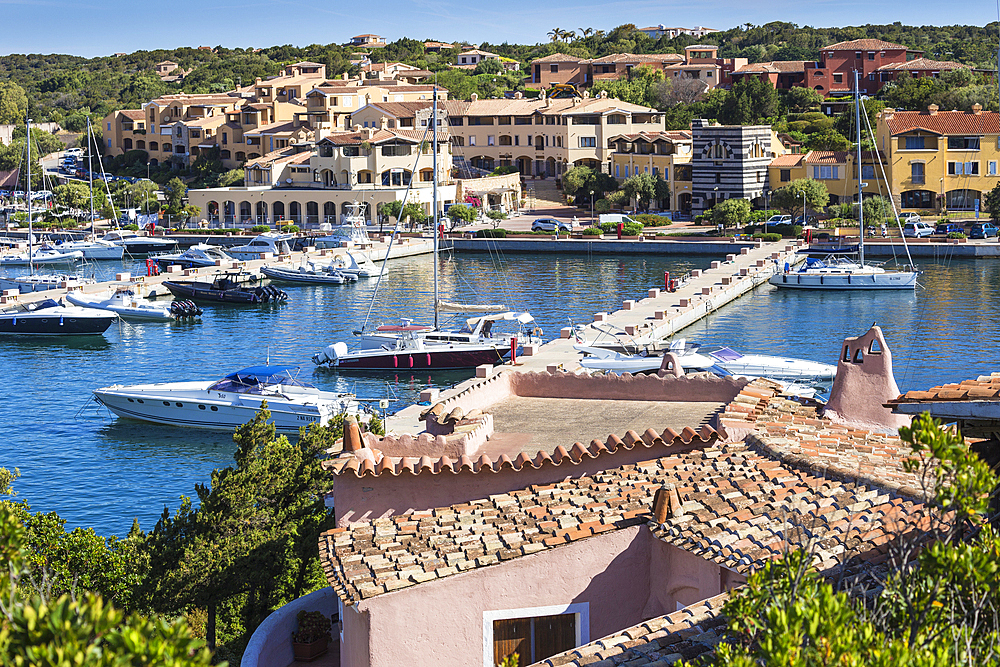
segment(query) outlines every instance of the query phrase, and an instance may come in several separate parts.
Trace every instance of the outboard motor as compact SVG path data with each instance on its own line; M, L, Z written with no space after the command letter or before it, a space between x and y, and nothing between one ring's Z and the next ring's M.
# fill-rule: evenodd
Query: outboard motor
M342 356L348 353L348 349L346 343L342 342L338 342L328 346L313 356L312 360L314 364L321 365L325 363L335 365L337 360Z

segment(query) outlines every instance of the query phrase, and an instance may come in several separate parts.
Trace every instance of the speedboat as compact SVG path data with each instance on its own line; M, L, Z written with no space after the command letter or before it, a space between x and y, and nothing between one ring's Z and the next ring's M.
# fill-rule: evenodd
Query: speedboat
M20 293L26 293L56 289L69 289L97 283L94 278L81 276L74 274L35 274L17 277L0 277L0 290L18 289Z
M164 281L163 285L175 296L185 299L231 303L255 304L264 303L280 303L286 301L288 297L287 293L271 285L252 285L255 281L249 272L230 271L216 274L210 282L200 281Z
M667 350L643 349L637 354L627 354L609 348L584 345L574 345L574 349L587 355L578 362L582 367L591 370L600 370L618 374L627 372L633 374L657 372L661 367L664 354L668 352L675 354L681 367L686 370L707 370L717 363L715 359L699 353L700 345L686 342L683 338L671 342Z
M107 290L101 293L87 294L81 291L69 291L65 297L69 302L80 307L113 311L125 320L159 321L172 321L178 318L199 316L203 311L192 303L184 302L172 302L169 306L156 304L146 299L137 296L130 287Z
M230 264L236 260L225 252L221 247L208 244L199 243L179 253L162 254L152 257L163 270L172 265L179 265L186 269L215 266Z
M729 374L746 377L762 377L771 379L792 381L799 380L812 380L817 381L834 380L838 368L834 365L800 359L752 354L744 355L727 347L723 347L707 355L716 361L714 365Z
M274 256L291 254L291 250L288 240L294 238L294 234L284 234L273 232L266 232L257 236L245 245L230 247L226 249L227 254L240 261L261 259L264 253L270 253Z
M260 269L261 273L271 279L289 282L313 284L341 284L358 280L355 275L345 274L329 265L318 265L310 260L306 260L296 269L278 266L265 266Z
M432 369L436 370L470 368L485 364L500 364L511 352L529 343L540 343L540 339L521 330L510 334L497 334L491 330L497 321L516 321L522 326L534 321L529 313L502 312L483 315L467 319L465 326L458 330L438 329L429 326L415 325L409 320L403 320L401 324L379 326L371 333L358 335L353 351L343 342L333 343L312 357L314 363L344 370L387 370Z
M102 311L71 306L65 306L52 299L46 299L41 301L21 304L0 309L0 334L25 335L62 335L60 336L102 334L119 316L109 311Z
M350 275L355 277L355 279L364 278L376 278L382 276L382 269L373 262L367 254L359 253L354 253L345 251L337 254L327 264L330 268L334 269L345 275ZM358 259L359 254L361 258L360 263Z
M84 255L81 251L63 251L48 247L42 247L34 251L0 256L0 266L22 266L48 264L63 264L74 263L83 259Z
M176 242L145 236L140 236L135 232L127 230L113 230L106 233L101 240L124 247L126 252L132 255L147 254L153 252L165 252L176 248Z
M125 250L124 246L116 245L108 241L98 240L69 240L57 243L53 246L55 250L62 252L72 252L77 251L81 252L84 259L107 260L119 260L123 258Z
M358 412L359 404L354 394L322 391L313 385L294 378L298 367L265 365L246 368L218 380L108 386L93 391L96 400L120 417L170 425L230 431L251 420L266 401L277 431L284 433L298 433L300 428L313 423L325 425L336 415Z

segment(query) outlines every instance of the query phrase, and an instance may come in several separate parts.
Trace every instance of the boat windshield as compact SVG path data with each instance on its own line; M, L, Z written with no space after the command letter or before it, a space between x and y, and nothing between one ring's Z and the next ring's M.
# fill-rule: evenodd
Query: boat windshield
M231 374L210 386L209 390L224 391L238 393L259 393L264 387L277 385L304 387L312 388L314 385L295 379L291 374L292 371L298 371L299 367L291 366L258 366L244 369Z

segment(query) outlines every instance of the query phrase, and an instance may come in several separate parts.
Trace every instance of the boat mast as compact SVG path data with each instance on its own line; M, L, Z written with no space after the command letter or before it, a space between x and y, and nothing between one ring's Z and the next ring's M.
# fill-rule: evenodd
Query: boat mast
M856 167L857 173L860 235L859 248L859 263L863 266L865 261L864 250L864 243L865 233L863 209L862 174L861 163L862 148L861 139L861 114L858 71L854 70L854 77L856 122L857 156L857 162Z
M434 328L438 329L439 313L438 257L438 220L437 183L438 179L437 162L437 94L435 85L432 95L432 165L433 170L432 189L432 214L434 246L433 260L434 300Z
M26 133L27 155L26 166L27 164L26 195L29 236L28 238L29 244L28 262L29 264L29 275L34 275L33 252L33 229L32 225L31 186L31 177L32 173L31 158L31 140L30 127L31 119L26 117Z
M93 138L91 122L88 115L87 121L88 143L87 151L88 155L88 171L89 179L90 201L90 208L91 228L90 233L93 238L94 234L94 207L93 184L92 158L93 154Z

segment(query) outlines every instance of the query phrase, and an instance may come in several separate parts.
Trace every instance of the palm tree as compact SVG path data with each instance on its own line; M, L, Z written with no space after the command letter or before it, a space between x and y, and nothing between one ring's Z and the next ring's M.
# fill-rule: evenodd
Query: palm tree
M575 39L576 35L575 31L564 31L563 33L564 41L569 41Z
M555 42L559 41L562 37L564 33L563 29L558 28L554 28L547 33L551 40L551 41Z
M582 34L584 39L588 38L590 35L594 34L594 29L590 28L579 28L581 34Z

